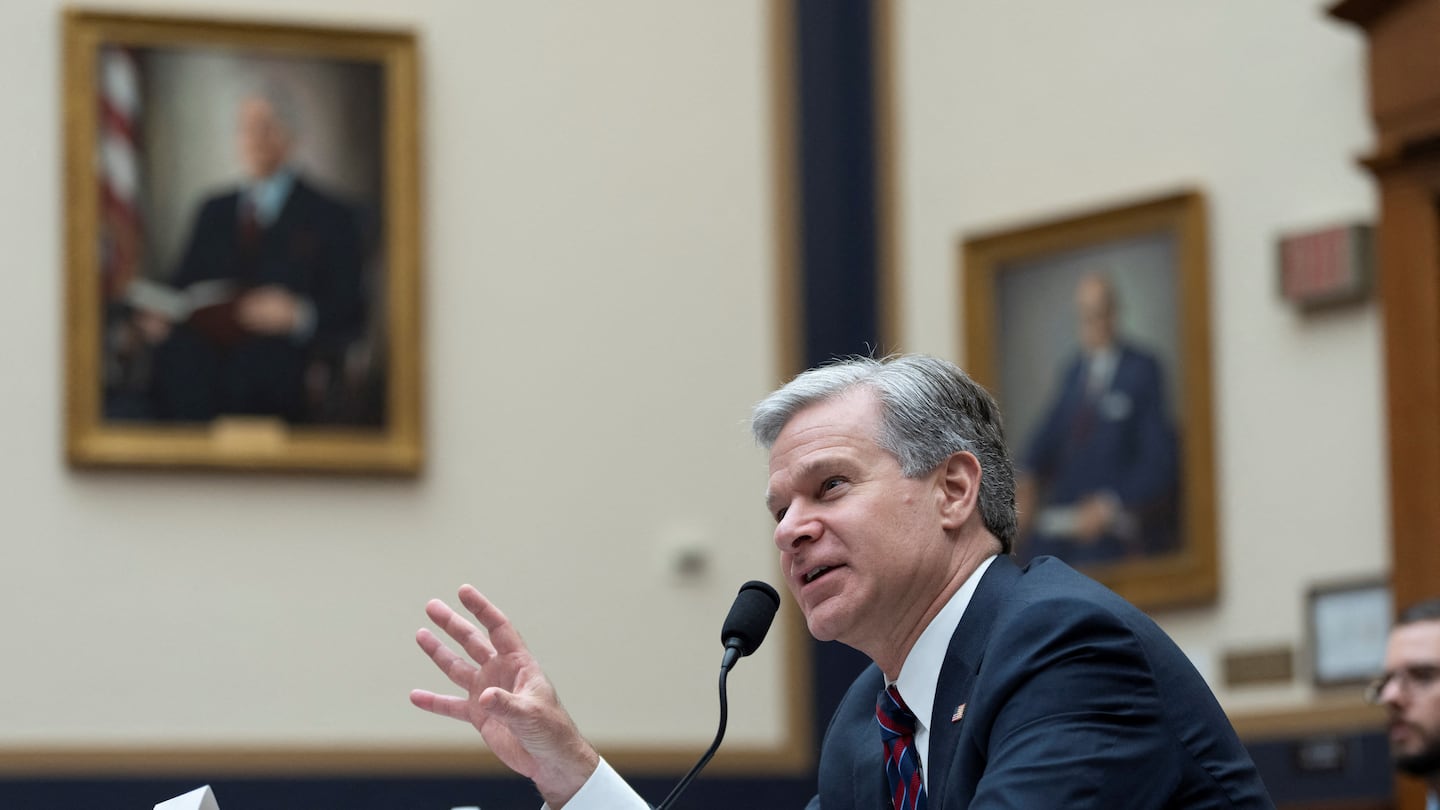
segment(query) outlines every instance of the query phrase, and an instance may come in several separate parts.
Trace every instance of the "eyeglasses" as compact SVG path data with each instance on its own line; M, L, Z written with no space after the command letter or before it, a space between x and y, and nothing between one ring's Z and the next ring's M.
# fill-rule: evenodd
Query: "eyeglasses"
M1389 684L1394 682L1400 690L1412 692L1426 690L1440 680L1440 664L1416 664L1385 673L1368 684L1365 689L1364 696L1367 703L1378 705L1382 703L1382 695Z

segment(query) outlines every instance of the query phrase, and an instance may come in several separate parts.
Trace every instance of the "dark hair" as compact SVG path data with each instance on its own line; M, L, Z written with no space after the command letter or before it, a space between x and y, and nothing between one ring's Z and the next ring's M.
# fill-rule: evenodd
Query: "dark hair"
M1415 603L1401 612L1396 618L1395 626L1402 626L1423 621L1440 620L1440 598L1432 598Z
M877 443L899 461L904 476L915 478L930 472L956 452L970 452L981 466L979 509L984 526L1001 542L1002 553L1010 553L1016 530L1014 466L1005 445L1000 411L988 393L952 362L925 355L911 354L884 358L850 357L806 371L756 405L751 419L752 434L763 447L771 448L787 422L800 410L862 386L874 392L881 405L882 417Z

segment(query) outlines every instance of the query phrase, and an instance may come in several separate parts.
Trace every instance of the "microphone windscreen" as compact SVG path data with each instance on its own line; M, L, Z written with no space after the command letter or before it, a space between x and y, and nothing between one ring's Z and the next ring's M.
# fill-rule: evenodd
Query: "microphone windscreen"
M727 647L736 646L743 656L748 656L758 648L766 635L779 606L780 599L775 589L765 582L751 580L742 586L722 626L721 642Z

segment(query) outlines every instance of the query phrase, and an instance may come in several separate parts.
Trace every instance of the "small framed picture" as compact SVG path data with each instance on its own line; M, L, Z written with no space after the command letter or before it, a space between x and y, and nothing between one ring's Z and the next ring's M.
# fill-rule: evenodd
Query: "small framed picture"
M1378 578L1313 586L1309 591L1307 612L1309 624L1312 680L1318 686L1354 685L1366 682L1383 670L1384 651L1391 623L1392 601L1388 582Z
M412 32L71 10L64 14L67 208L67 453L71 464L87 467L163 467L413 474L421 467L417 98L416 41Z

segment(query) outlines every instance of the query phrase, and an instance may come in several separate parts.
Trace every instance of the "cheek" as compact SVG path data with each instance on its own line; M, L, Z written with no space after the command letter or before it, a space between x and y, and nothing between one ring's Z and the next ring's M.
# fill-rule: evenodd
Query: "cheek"
M793 564L793 554L788 552L780 552L780 572L788 587L793 591L795 586L792 581L790 574Z
M1440 696L1436 696L1414 706L1410 713L1413 717L1420 718L1420 722L1426 725L1432 734L1440 732Z

